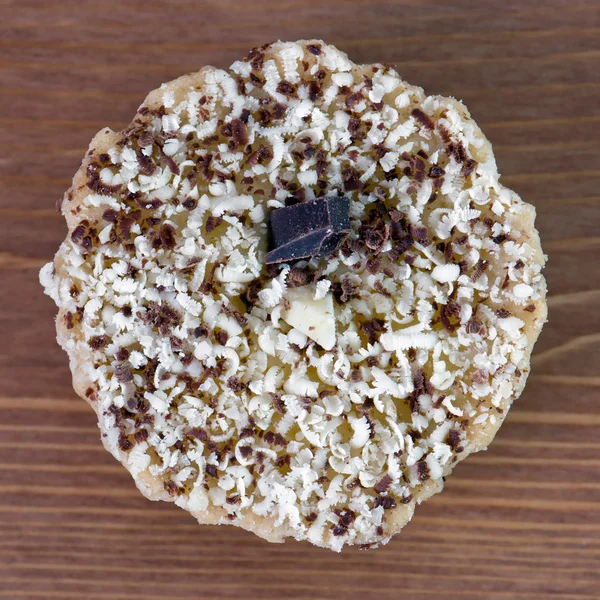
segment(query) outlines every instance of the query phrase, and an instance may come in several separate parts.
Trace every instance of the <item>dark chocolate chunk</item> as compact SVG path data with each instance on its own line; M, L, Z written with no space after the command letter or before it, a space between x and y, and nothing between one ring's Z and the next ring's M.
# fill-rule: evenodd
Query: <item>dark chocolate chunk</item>
M270 220L273 248L266 256L265 262L269 264L296 260L304 258L329 255L335 252L350 231L349 216L349 200L344 197L324 197L314 201L298 203L275 210L270 213Z

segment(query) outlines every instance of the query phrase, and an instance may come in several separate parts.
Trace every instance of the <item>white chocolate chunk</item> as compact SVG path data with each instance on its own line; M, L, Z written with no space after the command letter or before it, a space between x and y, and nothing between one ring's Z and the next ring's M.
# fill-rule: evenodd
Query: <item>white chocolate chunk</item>
M315 285L310 285L286 290L286 298L290 304L289 310L282 311L281 316L287 323L327 350L331 350L336 343L336 329L334 312L333 297L331 293L327 293L323 298L315 300Z

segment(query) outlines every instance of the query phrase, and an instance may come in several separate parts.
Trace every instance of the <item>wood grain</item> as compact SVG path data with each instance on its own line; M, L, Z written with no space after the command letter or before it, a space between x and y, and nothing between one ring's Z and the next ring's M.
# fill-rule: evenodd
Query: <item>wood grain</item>
M259 4L230 0L156 2L3 0L0 4L0 219L0 333L0 599L98 599L102 600L199 598L292 599L403 599L594 600L600 598L600 374L597 367L600 350L600 276L596 267L600 250L600 4L597 0L468 0L440 1L264 0ZM169 505L151 504L140 496L128 476L101 447L93 413L72 393L66 358L54 342L54 305L40 291L36 270L53 255L65 233L65 225L52 207L69 183L93 134L103 126L124 127L147 92L163 82L208 63L224 66L266 40L321 37L342 47L358 62L395 62L405 78L429 91L462 97L493 143L504 181L537 207L537 222L548 257L550 319L535 350L533 376L490 450L460 465L442 493L422 507L403 533L380 551L337 555L302 544L271 545L235 528L198 527L188 515Z

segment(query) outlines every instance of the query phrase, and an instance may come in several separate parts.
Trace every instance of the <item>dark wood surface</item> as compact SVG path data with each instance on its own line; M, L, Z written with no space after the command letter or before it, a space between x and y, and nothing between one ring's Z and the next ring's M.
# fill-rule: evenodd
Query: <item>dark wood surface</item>
M470 0L439 1L287 0L67 1L0 1L0 598L120 599L338 599L537 599L590 600L600 598L600 277L600 2L596 0ZM303 544L270 545L236 528L198 527L192 518L172 505L153 504L141 497L126 472L102 449L92 411L72 393L66 358L54 341L54 304L42 294L36 278L39 267L51 258L65 234L65 224L52 207L69 183L93 134L103 126L124 127L149 89L206 63L224 66L266 40L321 37L347 51L356 62L395 62L404 78L432 92L462 97L493 143L503 180L538 208L537 222L549 260L546 272L550 294L550 319L535 350L533 376L490 450L470 458L456 469L444 492L419 509L412 523L385 548L372 552L345 551L341 556Z

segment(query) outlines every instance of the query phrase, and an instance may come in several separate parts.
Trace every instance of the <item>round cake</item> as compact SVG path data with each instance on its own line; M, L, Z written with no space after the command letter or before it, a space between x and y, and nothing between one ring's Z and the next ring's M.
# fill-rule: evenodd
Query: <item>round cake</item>
M491 146L462 103L407 84L389 64L356 65L332 45L314 40L264 45L226 70L207 67L151 91L128 128L118 133L105 128L96 135L60 206L70 231L55 258L40 274L41 282L58 307L57 339L69 356L75 391L96 410L104 446L128 469L142 493L150 499L173 501L203 523L237 525L273 542L291 537L338 551L347 543L369 548L386 542L411 519L416 505L442 489L444 479L461 459L488 446L526 382L532 348L546 317L544 263L532 207L500 183Z

